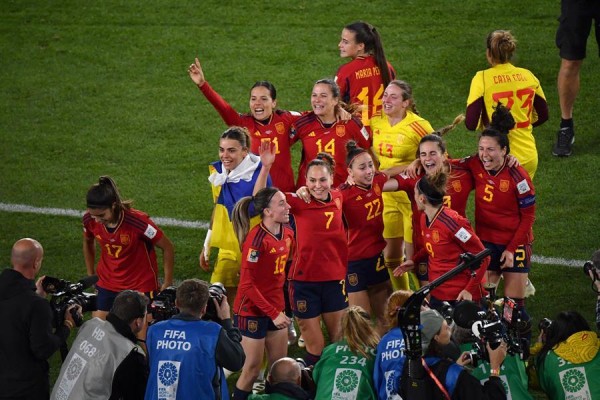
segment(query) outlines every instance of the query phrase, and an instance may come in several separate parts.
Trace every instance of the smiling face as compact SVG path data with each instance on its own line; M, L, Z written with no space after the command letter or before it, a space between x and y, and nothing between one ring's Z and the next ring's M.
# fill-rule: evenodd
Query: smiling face
M403 100L404 93L402 89L395 84L391 84L387 86L384 92L382 99L384 113L389 117L395 117L404 118L406 115L406 110L410 104L410 100Z
M363 152L354 158L351 165L348 169L349 176L353 179L356 184L362 186L366 187L370 186L373 182L374 174L375 170L373 161L371 157L367 152Z
M482 136L479 140L478 155L483 164L484 168L488 171L496 171L502 167L506 154L506 148L502 148L498 142L495 137Z
M421 164L425 170L426 175L431 175L435 173L440 170L443 166L446 159L445 155L439 147L438 143L430 141L425 141L419 145L419 159Z
M309 168L306 175L306 185L310 193L315 199L323 201L327 200L333 183L333 178L327 167L320 165L314 165Z
M268 206L265 210L265 216L272 218L274 222L279 223L289 223L289 211L291 207L286 201L285 195L281 191L277 191L273 196L270 201Z
M243 160L248 154L248 149L243 147L237 140L231 139L220 139L219 148L219 157L222 163L224 168L228 171L235 169Z
M340 57L345 58L349 57L353 59L365 53L364 50L365 46L364 43L356 43L356 33L353 31L347 29L343 29L338 47L340 52Z
M319 83L314 86L311 96L311 103L314 113L323 120L335 119L335 106L339 103L339 99L335 97L331 88L330 85L323 83Z
M269 89L263 86L257 86L251 90L250 98L249 103L251 113L254 118L258 120L264 120L268 118L272 115L273 111L276 107L276 100L272 99Z

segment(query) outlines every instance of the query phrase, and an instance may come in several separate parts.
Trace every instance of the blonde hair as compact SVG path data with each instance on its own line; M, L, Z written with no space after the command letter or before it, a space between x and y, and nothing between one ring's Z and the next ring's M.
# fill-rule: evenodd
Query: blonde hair
M492 62L498 64L503 64L510 61L516 49L517 41L509 30L497 30L490 33L487 38L487 46Z
M414 293L409 290L397 290L391 294L388 298L386 303L385 320L386 329L388 331L397 326L398 322L397 316L399 308L404 306L409 297Z
M367 350L368 348L375 349L380 339L379 335L373 328L369 314L361 306L352 306L347 309L342 318L342 329L346 340L351 351L356 354L359 354L367 358L373 357Z

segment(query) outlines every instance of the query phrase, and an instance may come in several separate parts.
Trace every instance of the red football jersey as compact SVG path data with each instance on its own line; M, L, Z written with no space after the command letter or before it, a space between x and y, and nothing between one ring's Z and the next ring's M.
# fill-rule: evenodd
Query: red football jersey
M370 258L374 257L381 253L387 242L383 239L383 218L382 214L383 210L382 189L384 184L388 179L385 174L377 172L374 177L373 182L370 188L366 188L355 185L342 184L339 188L343 196L343 213L348 231L349 240L348 247L348 257L349 261L353 261Z
M348 238L344 227L342 210L343 198L338 190L332 189L330 201L323 202L313 198L309 204L305 202L292 193L286 193L286 200L291 207L290 211L294 218L296 226L296 246L294 250L294 259L288 275L291 280L315 282L323 281L342 280L346 278L348 255Z
M381 110L382 106L382 97L385 90L379 67L377 67L373 56L368 55L359 57L341 66L338 70L335 78L336 82L340 88L341 98L345 103L350 104L356 103L363 106L361 120L366 127L370 126L369 122L372 116ZM395 80L395 72L392 66L388 62L388 68L390 72L390 80Z
M159 287L157 278L158 272L156 255L154 245L163 237L163 233L145 213L134 209L122 211L117 227L109 231L104 225L94 220L89 213L85 213L83 219L84 237L89 238L95 237L101 250L100 259L96 271L98 278L98 286L111 291L118 292L128 289L144 292L156 291Z
M532 226L535 220L535 190L529 175L521 166L509 168L506 163L493 175L486 171L477 155L463 160L462 164L470 169L475 181L476 196L475 201L475 212L476 230L479 237L484 241L506 246L506 250L514 252L519 245L530 244L533 240Z
M224 121L229 126L242 126L249 130L251 138L251 152L257 154L261 142L268 141L274 143L276 154L274 164L270 171L270 175L274 186L285 192L295 190L291 156L291 147L294 142L290 135L291 124L300 117L299 113L293 114L289 111L275 110L267 121L258 121L250 113L242 114L233 109L207 82L199 88L207 99L219 113Z
M473 188L473 179L469 170L460 164L460 160L448 159L450 168L444 201L445 206L458 212L459 215L466 217L466 208L469 194ZM412 219L413 227L413 243L416 252L423 246L420 230L421 213L416 204L414 197L414 188L417 182L424 174L419 175L416 179L411 178L403 174L392 177L398 181L399 190L403 190L407 193L410 200L413 213Z
M283 286L285 279L285 268L294 240L294 234L291 228L282 225L280 235L276 236L269 232L261 222L249 232L243 245L240 281L234 305L234 312L241 316L267 316L273 320L285 309Z
M477 254L485 249L481 241L473 231L467 219L461 216L457 212L446 207L442 206L432 220L428 222L425 212L421 216L421 235L423 240L424 248L417 253L414 258L417 263L424 255L428 256L429 281L433 281L455 267L460 263L460 254L467 252ZM490 258L486 257L477 271L475 277L471 277L471 271L467 270L445 282L430 293L439 300L451 301L456 299L461 291L465 289L469 291L475 302L481 298L480 284L483 278Z
M325 152L330 154L334 158L335 162L334 188L345 182L348 175L345 161L346 153L346 143L351 140L356 141L358 146L368 150L371 146L369 140L369 136L362 124L358 119L354 118L348 121L338 121L332 124L323 124L315 114L311 112L296 121L292 127L292 135L295 140L300 140L303 146L302 157L299 168L297 187L304 186L306 182L306 170L307 164L315 158L319 152Z

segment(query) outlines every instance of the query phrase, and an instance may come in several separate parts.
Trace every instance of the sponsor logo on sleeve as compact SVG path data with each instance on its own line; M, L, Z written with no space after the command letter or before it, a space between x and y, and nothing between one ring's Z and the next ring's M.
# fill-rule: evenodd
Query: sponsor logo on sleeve
M458 238L461 242L466 243L472 236L464 227L462 228L461 228L456 232L455 237Z
M157 229L152 226L148 224L148 225L144 233L144 234L147 238L152 239L156 236L157 232L158 232Z
M248 251L247 261L250 262L255 263L258 261L259 257L259 251L255 249L250 249L249 253Z
M523 194L529 192L531 189L526 179L524 179L518 183L517 186L517 187L519 194Z

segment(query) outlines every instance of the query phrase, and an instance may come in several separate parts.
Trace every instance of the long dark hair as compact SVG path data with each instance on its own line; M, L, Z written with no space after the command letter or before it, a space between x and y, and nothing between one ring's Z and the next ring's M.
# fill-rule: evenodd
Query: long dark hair
M267 187L258 191L256 195L252 196L246 196L242 198L236 203L232 212L232 221L234 230L241 248L250 229L250 220L253 215L259 215L263 216L264 209L268 208L270 202L273 197L280 190L274 187ZM251 210L251 205L253 205L253 210Z
M582 331L587 331L591 330L589 325L583 316L576 311L564 311L559 313L546 330L545 335L545 340L541 350L538 354L538 362L542 363L549 351L553 350L557 345L566 340L575 333Z
M89 209L110 209L114 206L113 212L114 212L116 218L118 219L123 211L130 209L133 202L132 200L122 200L118 189L113 179L109 176L100 176L98 182L90 187L86 196L86 207Z
M387 87L391 80L391 75L383 47L382 41L378 31L374 26L366 22L358 21L345 26L345 29L355 33L355 39L356 43L362 43L365 47L365 52L374 56L376 64L380 70L384 87Z
M508 136L509 131L514 127L515 121L509 109L501 103L500 102L494 107L494 111L492 115L490 126L486 128L481 132L480 137L491 137L496 139L501 149L506 148L506 154L510 154L510 148Z

